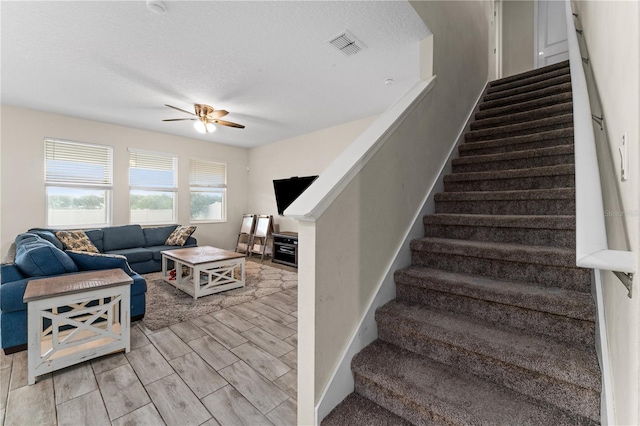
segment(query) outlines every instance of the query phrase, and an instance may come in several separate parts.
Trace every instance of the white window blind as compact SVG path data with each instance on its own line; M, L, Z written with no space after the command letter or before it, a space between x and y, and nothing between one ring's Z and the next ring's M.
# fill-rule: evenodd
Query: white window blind
M130 189L147 189L151 190L160 189L172 191L177 191L178 184L177 175L177 170L178 158L170 154L158 153L134 150L130 150L129 161Z
M220 163L196 159L190 159L190 186L193 188L226 188L227 184L226 176L227 172L227 165L224 163Z
M45 182L47 186L63 186L67 185L80 186L86 186L110 189L113 183L113 151L111 147L46 138L45 143Z

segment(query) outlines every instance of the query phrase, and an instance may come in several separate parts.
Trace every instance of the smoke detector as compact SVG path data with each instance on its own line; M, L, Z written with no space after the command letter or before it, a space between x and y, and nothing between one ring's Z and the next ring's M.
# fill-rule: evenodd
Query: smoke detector
M348 56L354 55L361 50L367 47L351 33L346 30L328 40L330 44L343 53Z

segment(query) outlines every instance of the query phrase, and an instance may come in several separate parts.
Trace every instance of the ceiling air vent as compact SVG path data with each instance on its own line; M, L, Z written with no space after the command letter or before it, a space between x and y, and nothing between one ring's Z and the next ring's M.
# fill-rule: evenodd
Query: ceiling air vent
M344 31L338 35L331 38L328 42L346 55L350 56L355 54L367 47L348 31Z

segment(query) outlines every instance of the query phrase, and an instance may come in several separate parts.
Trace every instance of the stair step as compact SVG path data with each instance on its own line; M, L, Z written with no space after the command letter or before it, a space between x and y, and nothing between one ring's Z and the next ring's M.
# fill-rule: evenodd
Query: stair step
M469 143L527 135L535 135L541 132L552 130L564 129L572 127L573 123L573 113L538 119L522 123L501 126L492 128L477 130L473 130L465 133L465 142Z
M487 94L492 94L507 90L515 89L531 85L537 83L545 82L554 78L561 77L568 75L570 76L570 67L565 67L563 68L548 72L544 74L532 76L527 78L524 78L510 82L497 85L490 85L487 90Z
M566 128L542 132L533 134L517 136L480 142L465 143L459 146L458 150L461 156L496 154L510 152L537 149L561 145L574 144L573 127Z
M569 60L558 63L535 69L515 75L510 76L495 80L489 83L490 87L500 86L505 84L540 75L545 75L549 73L560 69L569 68Z
M574 187L575 183L573 163L560 165L510 170L475 172L449 174L444 177L444 187L446 192L491 191L524 190Z
M554 247L522 245L517 244L461 240L427 237L412 240L410 246L412 253L412 265L445 270L459 273L480 275L505 280L526 282L548 287L555 287L584 292L590 292L590 270L575 267L575 250Z
M357 392L416 425L439 424L484 425L565 425L577 423L575 417L554 407L529 398L475 376L464 374L452 368L389 344L377 340L355 356L352 362Z
M355 392L349 395L322 420L321 426L339 426L356 425L379 426L411 426L411 423L394 414Z
M564 342L593 347L595 343L594 329L595 309L592 297L589 293L578 292L556 288L541 287L514 281L507 281L422 267L411 266L394 272L397 289L397 299L421 304L429 307L479 318L487 322L548 336Z
M478 119L470 124L470 130L478 130L529 122L545 118L572 113L573 111L573 106L572 102L564 102L566 103L542 107L536 109L523 112L516 112L506 115L482 119Z
M452 160L452 169L453 173L457 173L504 170L539 167L549 166L563 164L573 164L575 160L573 144L569 144L529 150L515 151L505 153L477 155L471 155L458 158Z
M484 191L439 193L435 195L435 213L476 214L515 215L575 215L575 188L555 188L553 189L518 191Z
M492 215L470 214L436 214L424 216L423 220L425 231L424 237L436 237L454 239L525 244L551 246L565 248L575 248L575 216L565 215Z
M484 102L511 97L537 91L545 88L554 87L571 82L570 74L566 74L527 85L484 95L481 102Z
M487 109L477 112L474 116L474 120L479 120L502 116L510 114L537 110L537 109L549 106L572 102L572 93L570 91L562 93L518 103L509 104L504 106Z
M574 414L597 420L599 416L600 384L598 363L595 349L571 345L542 336L530 334L485 323L477 319L426 308L422 305L408 302L392 301L376 311L379 334L379 339L465 372L470 373L533 398L555 405Z
M479 111L485 111L496 108L515 105L525 102L540 100L561 94L572 93L572 88L571 83L569 82L540 89L534 91L492 100L484 100L478 105Z

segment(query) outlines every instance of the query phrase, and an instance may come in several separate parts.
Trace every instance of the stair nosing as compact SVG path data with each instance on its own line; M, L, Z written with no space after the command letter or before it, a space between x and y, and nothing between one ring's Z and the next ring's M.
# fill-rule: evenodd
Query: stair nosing
M565 144L546 147L490 154L482 154L470 155L453 159L452 161L452 165L470 164L488 162L495 162L530 158L549 157L571 154L574 153L574 144Z
M501 170L497 171L463 172L452 173L444 176L444 182L478 181L497 180L536 177L542 177L566 175L575 175L575 168L573 164L561 164L559 165L534 167L526 168Z
M441 225L458 226L481 227L541 229L568 230L575 230L575 215L502 215L480 214L450 213L437 213L424 216L423 220L423 224L428 225ZM461 223L454 219L466 219L469 223ZM572 225L566 226L565 221L570 221Z
M487 201L499 201L516 200L531 201L530 197L524 198L515 197L513 196L536 195L547 195L547 197L532 198L535 200L555 200L559 199L566 200L575 200L575 188L569 187L567 188L535 189L533 190L515 190L493 191L473 191L445 192L437 193L434 197L436 201L444 201L448 198L453 199L467 200L480 199ZM563 197L557 197L562 194L566 195ZM497 198L490 198L492 196Z

